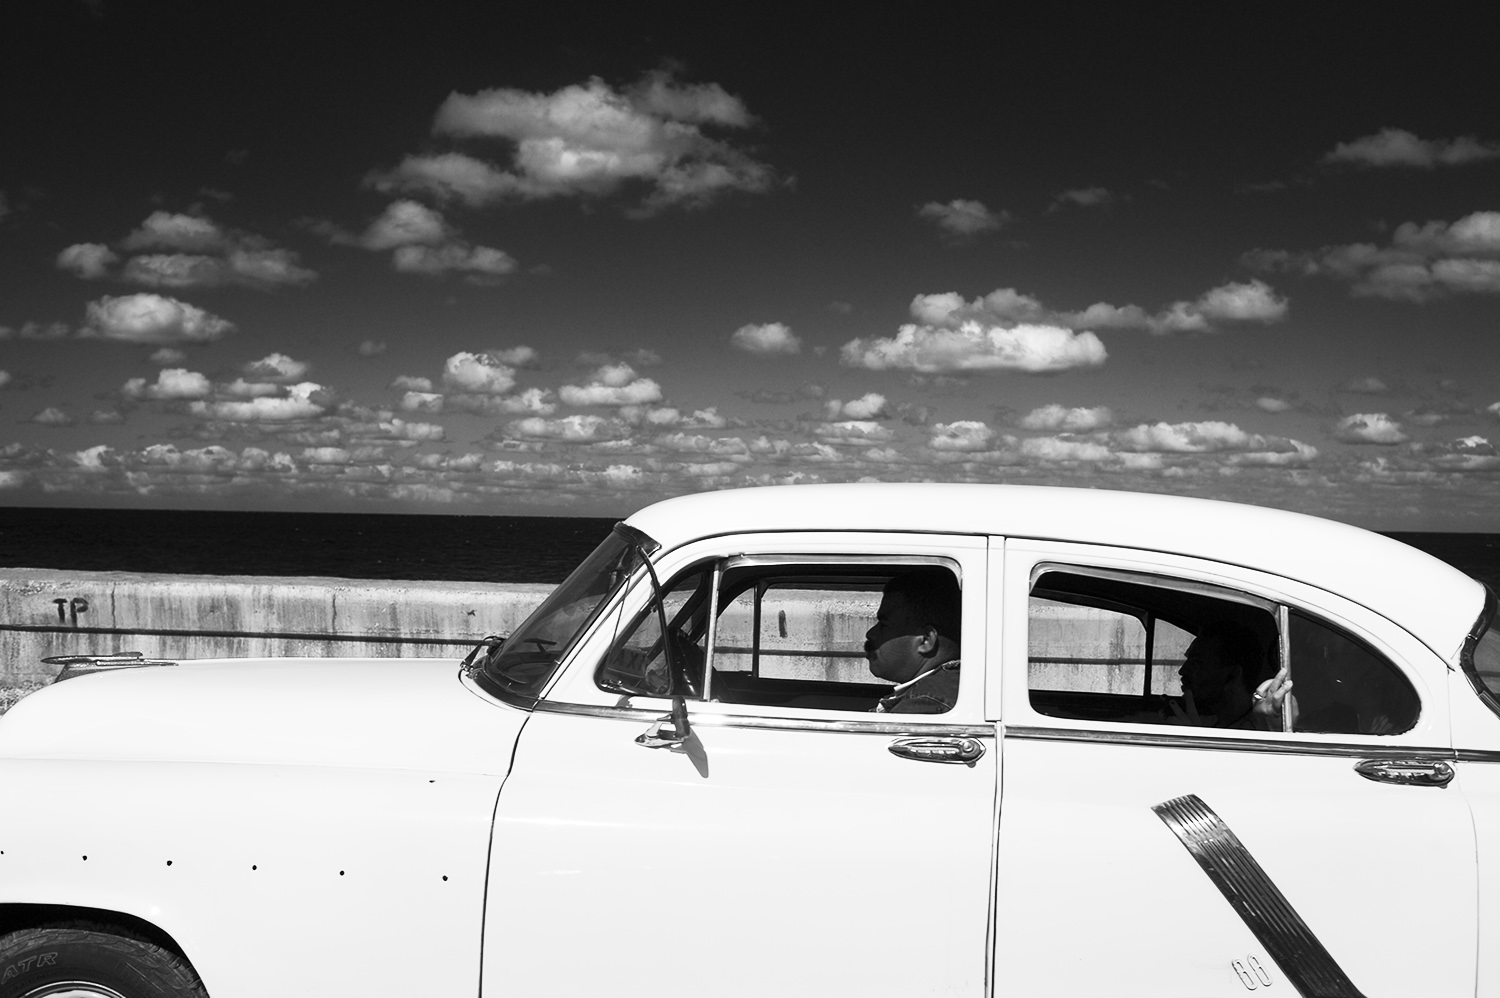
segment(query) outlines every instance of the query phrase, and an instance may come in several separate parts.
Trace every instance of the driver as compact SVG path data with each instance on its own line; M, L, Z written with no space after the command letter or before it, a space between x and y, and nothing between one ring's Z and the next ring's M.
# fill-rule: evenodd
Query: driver
M945 568L918 568L895 577L885 585L874 625L867 631L864 648L872 675L896 684L889 695L880 700L874 711L897 713L942 713L953 709L959 688L960 617L961 593L955 576Z

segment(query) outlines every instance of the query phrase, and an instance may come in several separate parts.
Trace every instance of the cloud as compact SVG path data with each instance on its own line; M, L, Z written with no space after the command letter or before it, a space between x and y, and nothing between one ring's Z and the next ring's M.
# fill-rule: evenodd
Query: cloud
M230 242L225 233L211 220L197 216L159 211L153 213L135 230L122 240L121 245L125 250L136 251L147 249L168 249L191 252L201 252L221 249Z
M872 420L847 420L843 421L819 423L814 430L814 434L820 439L836 443L865 444L883 443L894 439L894 434L891 430Z
M559 389L559 395L563 403L574 406L618 406L641 405L660 401L663 397L659 384L652 379L638 378L636 373L630 365L621 363L601 366L595 373L593 381L584 386L566 385Z
M1373 376L1367 376L1350 380L1340 386L1343 391L1354 393L1376 395L1388 393L1390 389L1380 378Z
M248 363L242 368L242 372L249 377L261 381L279 383L287 383L299 381L310 371L311 365L305 362L295 360L288 356L280 353L272 353L259 360Z
M446 242L456 234L441 213L413 200L400 200L391 203L358 240L359 245L370 250L383 250L412 245L434 245Z
M762 324L748 324L739 328L731 335L731 345L745 352L760 356L793 355L800 353L802 349L802 342L787 325L777 322Z
M432 392L433 384L429 378L416 376L398 375L388 386L391 390L402 391Z
M836 419L840 417L857 420L870 420L884 416L887 402L886 396L871 391L860 398L844 402L837 400L830 400L824 403L825 411L830 419Z
M1395 445L1407 442L1410 438L1404 433L1399 423L1384 413L1368 413L1351 415L1339 421L1334 429L1334 436L1343 442L1361 444Z
M1244 256L1245 262L1260 269L1289 271L1307 276L1324 276L1347 282L1353 295L1419 302L1461 293L1500 294L1500 248L1500 211L1479 211L1452 222L1404 223L1397 227L1388 246L1363 243L1327 246L1311 251L1254 250Z
M443 412L445 400L444 395L415 390L405 392L398 404L403 411L413 412L436 413Z
M168 401L203 399L211 394L212 386L206 375L181 368L169 368L159 371L155 383L149 383L143 378L131 378L122 386L121 393L130 399Z
M105 296L87 306L85 335L134 343L153 344L215 341L234 330L233 324L201 309L173 298L147 293L115 297Z
M513 272L517 266L515 259L505 252L493 248L457 242L438 247L412 245L397 248L393 256L393 265L397 271L435 276L453 272L461 273L469 280L484 283Z
M111 266L119 260L118 256L105 245L96 243L83 243L70 246L61 251L56 260L57 267L85 279L98 279L106 276Z
M1280 441L1244 431L1235 424L1218 421L1199 421L1197 422L1141 424L1133 428L1115 433L1114 440L1124 449L1140 452L1181 453L1201 453L1225 451L1254 451L1286 447L1292 441Z
M705 129L743 129L754 121L741 101L715 84L680 85L668 73L649 73L634 85L616 90L597 77L547 94L500 87L471 94L451 93L438 109L433 125L433 133L459 139L502 139L514 145L508 170L459 152L407 157L393 170L373 173L366 182L379 190L414 192L475 206L561 196L604 196L631 182L648 188L637 213L645 215L669 206L701 206L732 190L761 194L775 182L774 170L723 140L709 135Z
M939 423L932 426L928 446L939 451L978 452L990 449L990 444L995 435L993 430L981 421L956 421L949 423Z
M154 364L162 366L174 366L182 364L188 356L185 351L171 347L163 347L151 353L149 360Z
M384 341L380 341L367 339L360 342L355 351L362 357L374 357L382 355L388 350L388 344Z
M1255 401L1255 405L1262 410L1271 413L1280 413L1288 411L1293 408L1291 403L1283 399L1270 396L1260 396Z
M1133 303L1121 306L1100 302L1074 312L1047 308L1039 299L1005 287L968 302L955 292L917 295L910 306L912 317L922 324L951 326L966 321L997 325L1038 324L1073 330L1111 328L1141 328L1159 336L1179 332L1213 332L1223 323L1270 323L1282 320L1288 311L1288 302L1260 279L1242 283L1231 282L1208 290L1194 300L1176 301L1153 314Z
M1347 143L1340 143L1323 158L1325 163L1347 163L1371 168L1402 167L1429 169L1441 166L1463 165L1500 157L1500 142L1484 142L1473 136L1444 140L1424 140L1404 129L1386 128L1375 134L1365 136Z
M445 363L443 377L444 385L456 391L483 394L499 395L509 392L515 383L515 369L486 354L460 352L449 357Z
M237 285L267 290L278 287L307 285L317 278L317 273L300 265L296 252L275 247L267 240L256 235L224 229L205 217L156 211L118 244L121 249L133 254L117 276L127 282L158 288L207 287ZM81 243L67 247L57 256L57 266L84 279L106 278L121 257L102 243Z
M625 428L615 421L596 415L576 414L555 419L532 417L516 420L507 425L506 432L514 437L546 439L569 443L589 443L620 438L626 434Z
M540 355L538 351L527 345L520 345L513 347L488 351L492 356L503 363L518 368L533 368L539 365ZM656 358L659 364L661 358Z
M1066 207L1099 207L1107 205L1116 200L1115 195L1103 187L1096 187L1079 188L1063 191L1055 197L1049 209L1054 211Z
M873 370L909 370L927 373L943 373L1011 370L1032 373L1046 373L1101 366L1108 355L1099 339L1091 332L1076 333L1060 327L1028 325L1005 328L968 321L955 329L905 324L894 338L853 339L841 348L840 360L843 365Z
M917 216L936 225L951 237L962 239L972 238L986 232L997 230L1011 219L1008 212L996 213L977 200L956 199L946 203L928 202L917 209Z
M189 408L193 414L230 422L284 422L317 418L330 410L335 403L331 393L321 385L309 382L288 386L285 395L256 397L240 401L193 402Z
M1023 417L1020 424L1023 428L1034 430L1077 432L1085 432L1106 428L1113 423L1113 413L1108 407L1068 408L1054 403L1033 410Z
M58 407L48 407L34 414L28 421L35 424L57 427L69 427L76 424L76 419Z

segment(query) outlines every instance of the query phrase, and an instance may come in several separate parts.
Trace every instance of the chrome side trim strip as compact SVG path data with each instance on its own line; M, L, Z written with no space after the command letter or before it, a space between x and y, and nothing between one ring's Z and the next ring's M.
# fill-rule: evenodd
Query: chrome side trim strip
M1196 795L1187 795L1153 806L1152 810L1173 832L1302 995L1324 998L1364 998L1357 988L1226 823Z
M979 725L923 724L886 720L864 720L868 715L860 714L858 720L792 718L695 712L689 711L692 727L750 728L775 730L833 732L884 735L994 739L995 731L992 727ZM663 708L616 707L539 701L532 708L537 711L595 717L652 721L662 717ZM887 718L892 715L873 715Z
M1455 752L1453 757L1456 761L1475 762L1500 763L1500 751L1492 750L1468 750L1460 749Z
M1318 755L1367 759L1415 758L1452 760L1456 756L1454 750L1440 747L1392 746L1365 744L1339 744L1288 739L1270 731L1265 738L1234 737L1211 737L1189 734L1183 728L1173 727L1170 732L1109 731L1016 725L1004 727L1005 738L1067 741L1186 749L1252 751L1263 754ZM1500 752L1490 754L1500 761Z

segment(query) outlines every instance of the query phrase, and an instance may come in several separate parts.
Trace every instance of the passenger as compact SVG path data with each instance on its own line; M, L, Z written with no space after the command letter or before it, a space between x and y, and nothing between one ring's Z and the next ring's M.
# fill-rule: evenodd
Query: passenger
M1184 663L1179 672L1183 697L1168 699L1165 720L1173 724L1252 730L1282 730L1282 706L1292 686L1284 670L1259 684L1253 692L1248 684L1262 673L1264 655L1259 638L1247 626L1228 620L1219 620L1205 625L1187 649Z
M953 573L941 568L922 568L901 574L887 582L874 625L867 631L864 648L872 675L896 684L890 695L880 700L875 712L908 713L942 713L953 709L959 689L961 593Z

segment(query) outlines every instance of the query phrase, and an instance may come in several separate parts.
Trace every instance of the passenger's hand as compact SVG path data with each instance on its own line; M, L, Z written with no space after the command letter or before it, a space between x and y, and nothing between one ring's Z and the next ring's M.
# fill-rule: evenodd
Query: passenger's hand
M1165 719L1168 723L1181 725L1200 726L1211 726L1212 720L1206 720L1198 713L1193 696L1190 691L1185 691L1181 699L1169 698L1166 702L1170 713Z
M1260 684L1255 691L1252 710L1260 726L1268 730L1284 730L1284 709L1289 702L1290 718L1294 723L1297 712L1295 698L1290 696L1293 684L1289 677L1288 668L1284 665L1273 677Z

